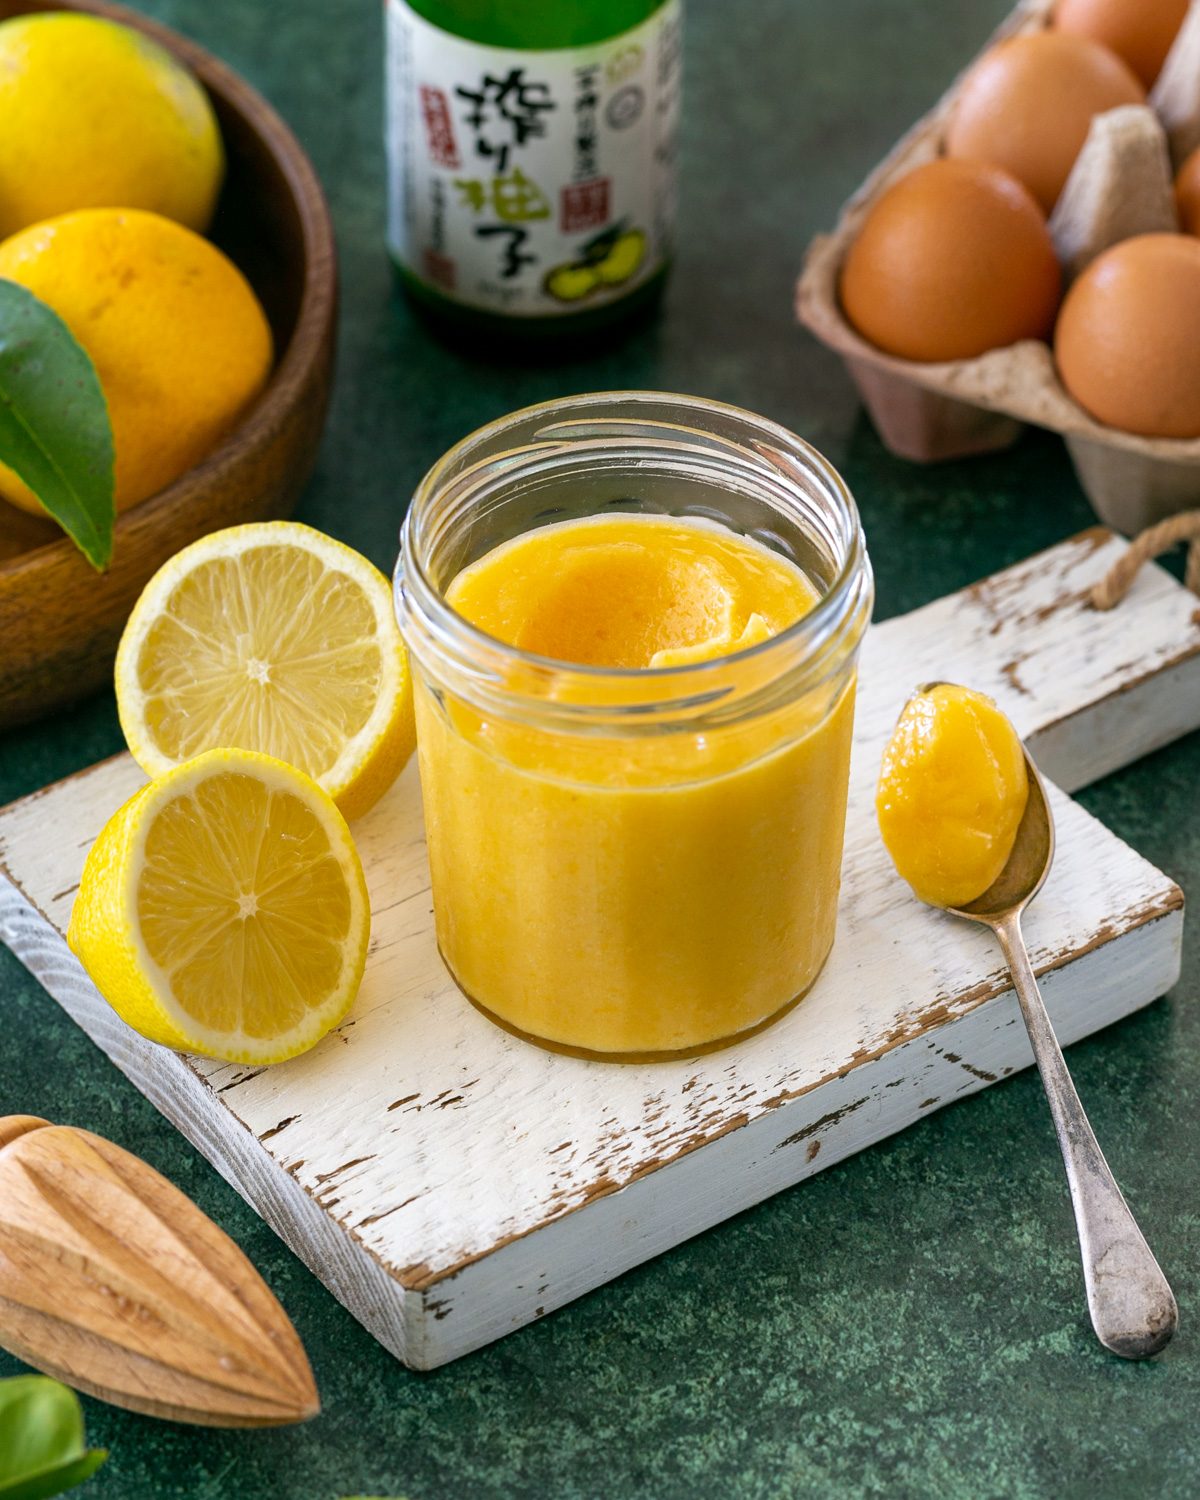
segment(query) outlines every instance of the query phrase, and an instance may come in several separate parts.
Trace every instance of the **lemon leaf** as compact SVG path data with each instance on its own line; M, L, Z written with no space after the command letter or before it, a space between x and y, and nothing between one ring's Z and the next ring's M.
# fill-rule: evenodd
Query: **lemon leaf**
M82 1412L76 1393L56 1381L44 1376L21 1376L0 1381L0 1500L46 1500L83 1482L107 1459L105 1450L86 1450Z
M114 521L114 448L107 403L91 359L56 312L19 284L0 278L0 459L24 481L97 571L103 569L111 559Z

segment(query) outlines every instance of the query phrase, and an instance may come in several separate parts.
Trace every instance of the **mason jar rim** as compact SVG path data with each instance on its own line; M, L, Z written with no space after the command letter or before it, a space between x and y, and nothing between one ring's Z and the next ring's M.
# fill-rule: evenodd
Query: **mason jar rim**
M395 610L399 621L415 620L440 653L471 674L503 685L504 694L545 704L546 695L536 685L555 682L639 684L646 691L620 704L556 701L555 710L627 714L694 709L729 691L718 680L732 667L739 671L754 663L778 662L783 673L799 647L812 667L844 625L869 611L874 590L858 509L841 475L816 448L780 424L729 403L675 393L644 390L615 390L557 398L521 408L474 430L451 447L426 473L417 487L400 531L401 547L393 581ZM783 485L805 473L823 485L839 522L841 553L836 572L812 609L778 634L740 651L694 663L661 667L615 667L547 657L498 640L453 609L431 576L418 539L423 514L449 483L503 460L514 473L525 458L530 464L552 460L559 453L608 452L630 437L587 431L589 420L653 432L660 450L751 458L761 477ZM688 423L699 414L743 426L750 441L745 443ZM544 434L510 449L493 449L506 435L541 419L549 425ZM621 405L635 409L617 418L608 411ZM863 617L853 645L867 622Z

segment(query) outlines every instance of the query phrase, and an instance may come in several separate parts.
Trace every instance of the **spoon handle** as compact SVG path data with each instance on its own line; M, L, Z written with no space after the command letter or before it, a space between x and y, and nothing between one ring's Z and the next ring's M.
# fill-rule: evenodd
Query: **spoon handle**
M995 923L994 930L1008 962L1052 1115L1066 1171L1077 1224L1090 1317L1100 1342L1112 1352L1128 1359L1146 1358L1162 1350L1177 1329L1178 1309L1171 1288L1141 1232L1100 1149L1073 1084L1031 968L1017 912Z

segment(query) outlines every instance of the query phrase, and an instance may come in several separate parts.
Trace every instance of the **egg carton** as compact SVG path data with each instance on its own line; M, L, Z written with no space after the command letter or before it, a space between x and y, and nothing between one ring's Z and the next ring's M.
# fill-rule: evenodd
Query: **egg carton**
M885 444L898 455L922 463L999 450L1013 443L1027 423L1062 434L1082 486L1100 517L1112 528L1131 534L1172 513L1200 503L1200 440L1150 439L1095 422L1070 396L1060 381L1049 344L1030 339L965 360L921 364L887 355L863 339L843 316L837 291L842 260L872 205L893 182L941 154L945 128L966 72L900 141L845 204L833 233L813 239L797 287L796 310L799 321L842 357ZM1064 286L1101 252L1133 234L1178 230L1172 172L1200 141L1200 0L1194 0L1147 105L1125 106L1097 116L1048 225L1064 270ZM1052 0L1023 0L987 44L1047 26Z

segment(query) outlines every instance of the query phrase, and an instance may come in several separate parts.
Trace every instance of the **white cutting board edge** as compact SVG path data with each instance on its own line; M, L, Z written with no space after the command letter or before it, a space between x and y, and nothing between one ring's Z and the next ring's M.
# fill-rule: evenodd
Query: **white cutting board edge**
M1126 544L1096 529L969 589L871 631L864 656L842 927L831 970L862 953L857 993L831 1018L823 988L759 1039L708 1058L636 1069L553 1058L492 1028L454 992L432 948L413 772L357 830L368 867L406 895L377 905L376 980L343 1028L308 1058L264 1073L180 1057L143 1041L117 1020L68 951L61 935L84 849L138 776L126 757L99 765L0 813L0 935L107 1054L235 1186L378 1339L410 1365L429 1368L490 1341L709 1226L1031 1061L1028 1045L987 935L915 907L889 874L866 806L880 739L908 686L929 676L959 676L997 694L1051 777L1075 788L1200 724L1200 608L1162 569L1148 568L1116 616L1085 611L1082 596ZM1183 912L1179 889L1056 791L1055 808L1071 835L1030 923L1035 965L1046 969L1046 1000L1065 1042L1108 1024L1162 994L1178 976ZM425 1060L433 1098L398 1093L386 1112L373 1073L389 1072L388 1036L434 1046L444 1032L446 1057ZM939 953L977 976L941 1002L902 976L916 946L928 944L931 975ZM841 1014L847 1026L842 1064L818 1073L790 1055ZM463 1073L492 1072L493 1092L455 1093L449 1064L463 1055ZM529 1121L519 1140L491 1140L514 1079L510 1126ZM580 1137L579 1161L554 1155L562 1117ZM1075 883L1084 927L1066 934L1072 901L1060 882ZM887 921L905 938L895 957L886 950ZM440 1149L447 1171L419 1180ZM881 986L895 964L896 995Z

